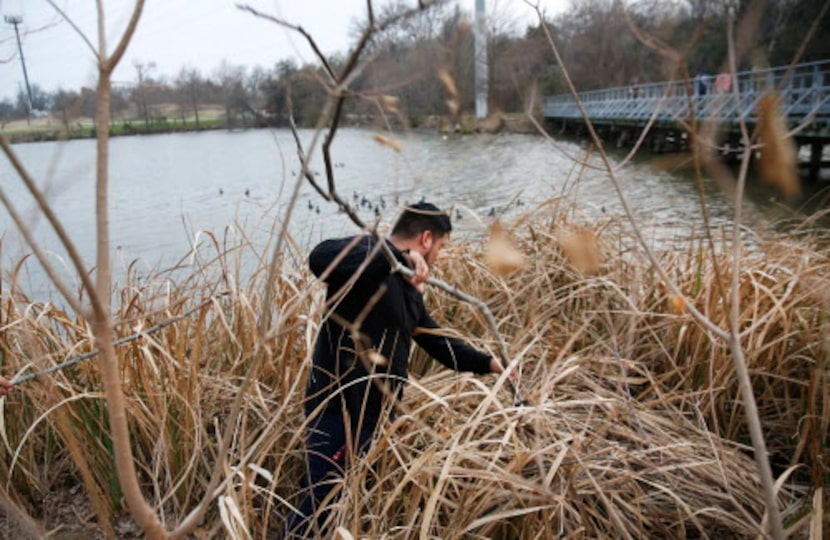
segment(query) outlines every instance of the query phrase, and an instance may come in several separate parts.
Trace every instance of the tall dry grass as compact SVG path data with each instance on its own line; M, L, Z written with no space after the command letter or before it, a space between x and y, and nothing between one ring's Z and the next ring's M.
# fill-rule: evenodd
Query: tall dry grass
M186 269L187 260L170 271L139 277L132 268L115 296L116 339L139 333L196 307L195 312L160 331L118 347L117 353L128 409L133 447L147 493L167 517L186 515L204 493L204 485L217 462L217 440L228 422L235 423L232 454L237 461L262 462L274 451L279 451L291 430L284 428L299 420L298 386L312 328L306 320L310 311L309 278L296 260L286 264L275 285L274 318L279 317L280 333L261 337L256 330L266 269L263 264L243 285L236 277L244 273L242 259L261 259L246 245L226 246L214 240L212 253L202 254L203 262ZM50 522L49 509L35 504L45 495L82 480L99 523L110 523L123 507L116 477L98 366L93 362L84 362L19 387L4 402L2 476L8 480L11 497L30 509L35 517ZM31 303L20 290L4 288L1 344L7 377L41 370L93 348L89 325L48 304ZM265 347L272 361L259 367L255 386L247 394L242 417L228 418L239 381L244 377L258 347ZM300 469L296 458L291 475L285 475L283 489L293 486ZM258 448L254 460L244 454ZM236 462L226 463L229 473Z
M483 280L473 273L486 273L475 247L463 247L459 253L462 264L447 265L450 281L468 284L469 290L495 308L516 351L521 351L531 344L548 347L547 360L574 354L608 356L645 363L659 384L635 394L638 401L657 389L690 394L712 430L732 441L746 442L738 390L727 347L711 338L687 315L683 299L670 294L652 271L624 226L616 222L588 225L595 232L589 235L584 224L575 224L566 219L553 217L523 226L525 252L531 266L504 279ZM807 449L793 444L827 440L827 389L825 374L828 367L827 319L830 296L827 247L820 230L814 235L771 237L749 248L740 263L741 287L742 341L760 402L771 451L781 469L800 463L808 464L810 481L817 487L823 484L822 453L815 444L810 458L802 460ZM729 310L719 291L728 289L728 283L718 283L713 265L718 264L721 276L730 274L733 261L727 253L710 254L704 239L690 238L685 250L665 250L660 260L684 293L702 313L725 329ZM477 329L481 327L471 312L458 316L452 301L446 310L448 320ZM586 274L585 261L599 254L605 259ZM579 230L583 238L576 256L571 238Z
M431 538L754 537L759 532L764 506L728 350L703 332L659 281L621 223L578 223L558 206L549 206L506 228L524 256L524 264L504 276L490 271L478 242L457 242L439 263L438 276L488 303L522 368L521 389L529 404L514 407L502 379L453 374L437 369L419 352L412 359L413 379L397 417L383 429L366 458L355 463L343 481L330 520L356 537ZM116 349L128 405L133 448L146 497L168 523L177 523L201 498L215 465L223 467L223 482L199 535L223 538L274 538L297 498L302 466L302 397L309 352L321 315L320 288L305 269L302 249L287 248L277 271L271 330L263 336L257 329L262 306L266 263L242 282L243 260L267 260L250 245L226 245L215 239L211 247L171 271L140 277L132 270L116 294L117 338L128 336L193 309L187 317ZM753 246L741 262L743 342L779 484L778 498L788 527L801 535L822 524L822 505L812 502L827 477L828 384L828 263L826 250L807 235L772 239ZM3 522L4 532L25 535L22 519L108 537L126 537L97 363L84 362L16 388L2 403L0 470L10 503L23 518ZM0 335L5 376L37 371L92 348L89 323L50 304L33 304L7 281L3 289ZM720 299L711 256L694 237L684 250L667 250L660 258L690 300L712 320L725 325L729 307ZM481 313L436 290L428 291L428 301L439 319L493 352L498 348ZM239 384L262 349L269 360L257 366L238 418L229 416ZM234 430L229 458L218 458L218 438L229 425ZM57 498L80 505L82 512L58 514L47 502ZM716 254L721 268L728 268L730 258Z

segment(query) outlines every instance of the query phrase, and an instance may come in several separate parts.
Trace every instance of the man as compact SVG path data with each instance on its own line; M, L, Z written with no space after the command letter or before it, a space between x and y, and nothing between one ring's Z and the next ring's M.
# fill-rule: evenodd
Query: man
M286 528L289 533L301 534L315 529L307 521L333 487L332 481L341 476L348 457L357 453L368 445L389 399L400 399L407 376L412 338L429 354L451 369L480 373L502 373L504 368L498 359L473 348L460 340L442 335L439 326L426 311L422 296L430 268L447 242L452 228L449 216L430 203L421 202L405 208L385 242L395 259L413 270L412 278L394 273L377 240L369 235L323 241L313 249L308 260L312 272L327 284L327 307L331 310L322 325L316 343L307 388L305 411L309 418L306 486L308 493L297 514L290 518Z

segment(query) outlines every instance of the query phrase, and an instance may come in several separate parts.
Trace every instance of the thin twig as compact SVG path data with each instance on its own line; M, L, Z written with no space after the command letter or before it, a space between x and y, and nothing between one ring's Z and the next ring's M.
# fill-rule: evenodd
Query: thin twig
M740 265L742 251L741 228L743 213L743 197L751 155L750 151L746 151L741 162L737 186L732 246L733 264L731 286L731 299L729 313L730 336L728 343L731 352L745 410L745 414L754 448L756 462L763 490L771 536L776 540L784 540L783 526L775 494L775 484L769 460L753 387L743 349L740 342L741 326L740 306L741 302ZM727 35L730 71L733 75L733 81L737 66L734 38L734 13L730 10ZM750 137L742 111L739 110L739 121L743 140L749 145ZM738 97L738 86L735 82L732 89L734 97Z
M0 186L0 201L6 208L9 214L37 259L57 289L72 308L78 313L84 313L84 308L57 272L55 268L49 261L46 255L39 244L34 237L31 231L26 225L22 217L6 195L4 190Z
M632 20L624 6L620 5L621 10L631 31L640 42L665 57L674 64L669 83L663 98L667 97L671 84L674 80L678 70L682 70L682 77L685 82L687 108L689 113L689 123L681 122L681 125L690 136L695 172L694 180L698 195L699 206L702 214L705 235L712 257L712 262L717 290L724 304L728 298L723 286L722 272L715 253L715 243L712 236L711 217L702 180L701 145L703 138L698 136L698 122L688 70L685 66L685 62L691 50L703 33L701 28L696 29L694 35L683 53L676 51L668 45L641 30L637 24ZM644 136L643 135L631 153L626 159L632 158ZM656 116L656 112L649 121L649 125Z
M672 293L683 299L685 307L698 323L711 333L725 340L729 337L728 333L713 323L690 302L686 298L659 262L642 233L627 197L624 192L608 156L572 81L564 65L562 58L541 12L537 6L536 11L549 45L559 65L563 68L562 73L569 90L572 94L592 140L595 144L625 213L632 228L633 233L648 259L660 277L672 291Z
M514 366L512 365L515 361L511 362L509 353L506 342L498 328L498 325L492 312L485 302L476 297L467 294L462 292L456 287L436 278L431 277L427 279L426 283L440 289L455 298L474 306L485 316L490 330L497 342L499 353L499 359L505 369L505 371L513 368L519 369L518 365ZM515 405L521 405L526 403L522 396L518 385L518 381L508 377L508 379ZM415 272L396 261L393 271L408 276L413 276Z
M58 7L54 0L46 0L49 4L75 31L89 48L95 57L97 62L100 58L99 53L95 47L90 41L85 34L75 23L62 9Z
M312 36L301 26L290 23L284 20L259 11L249 5L243 4L236 4L236 7L241 10L250 12L255 16L271 21L290 30L296 31L305 37L315 54L320 60L325 70L332 80L336 80L335 74L325 57L320 50Z
M740 380L746 415L755 449L756 462L761 478L772 533L776 540L783 538L783 530L774 493L774 485L760 425L757 408L754 401L753 390L739 340L739 288L737 263L740 255L740 198L736 206L736 219L734 245L735 267L733 273L730 331L725 331L717 326L694 306L688 302L657 260L643 237L599 138L570 78L548 28L537 6L536 11L549 44L560 66L569 89L574 98L593 141L597 146L603 161L608 169L609 176L619 197L636 237L655 269L673 293L684 299L684 304L696 321L715 335L726 341L731 350L736 372ZM747 152L744 157L741 174L739 178L739 194L741 196L750 154ZM730 20L729 34L730 44L730 62L733 79L735 71L735 50L731 35L732 27ZM751 141L741 114L741 129L744 141ZM732 89L734 95L738 95L736 85Z
M35 181L15 152L4 135L0 134L0 145L13 167L31 195L35 198L39 208L43 213L52 227L70 258L77 273L83 285L89 296L93 309L97 311L102 308L102 304L84 263L75 245L72 241L52 208L41 191L37 186ZM73 299L58 287L69 303L73 305ZM27 239L30 246L33 244Z

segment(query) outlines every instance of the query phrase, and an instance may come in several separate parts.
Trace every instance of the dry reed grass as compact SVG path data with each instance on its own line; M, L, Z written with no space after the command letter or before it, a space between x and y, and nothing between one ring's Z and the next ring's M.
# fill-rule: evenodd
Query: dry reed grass
M429 392L416 392L407 405L418 414L418 421L407 415L395 422L348 482L338 521L355 526L349 519L359 515L361 528L368 537L476 538L649 537L671 538L727 534L736 537L752 537L764 507L751 457L708 431L702 418L686 413L678 404L656 399L637 401L630 391L654 383L648 368L636 362L578 355L566 358L534 380L535 405L520 408L506 407L480 381L437 375L421 382ZM780 499L786 507L794 503L792 492L785 490ZM431 433L422 429L422 424L434 427Z
M490 236L484 251L486 264L491 271L499 276L504 276L520 269L525 265L524 256L520 250L516 248L508 233L498 220L490 227Z
M757 130L760 140L763 144L759 165L761 176L764 181L780 190L783 195L791 200L797 200L801 197L802 191L798 173L798 163L797 150L794 140L789 134L788 126L781 109L779 96L773 93L766 93L759 101L757 106L758 118Z
M688 301L724 327L729 309L720 296L710 255L692 238L686 251L665 252L662 259L688 300L671 298L619 223L574 223L559 212L524 220L510 231L525 265L501 276L488 269L481 247L471 242L452 245L439 266L439 277L488 302L523 369L522 390L530 405L513 408L501 380L438 372L420 352L412 359L413 380L399 416L382 432L368 456L349 471L332 515L341 537L428 538L754 537L764 508L728 349L708 337L679 306ZM209 300L190 317L118 349L136 458L147 497L174 523L199 501L213 467L220 464L226 480L200 534L222 537L274 538L296 497L302 469L302 398L307 358L321 313L318 293L296 250L287 250L277 276L275 302L262 306L265 264L244 284L235 279L252 247L224 245L214 238L212 252L191 258L198 266L140 278L131 272L117 296L118 338L147 328ZM799 239L773 239L759 245L741 261L744 345L770 450L781 480L778 498L791 531L804 535L822 519L814 498L826 479L828 412L827 364L828 258L805 234ZM95 516L73 524L91 534L112 537L120 506L97 364L86 362L15 390L3 404L0 471L14 505L52 528L58 524L40 501L68 483L83 483L83 495ZM88 324L52 305L31 304L19 290L5 288L2 303L0 338L6 375L40 369L92 348ZM431 289L427 297L438 319L476 339L478 346L497 350L481 313ZM591 267L579 267L560 240L572 230L590 239ZM262 350L268 360L258 365L239 418L228 418L239 383ZM226 460L216 456L220 431L233 427L232 451ZM266 308L272 311L273 328L260 336L256 323ZM728 258L716 255L722 271L729 271Z

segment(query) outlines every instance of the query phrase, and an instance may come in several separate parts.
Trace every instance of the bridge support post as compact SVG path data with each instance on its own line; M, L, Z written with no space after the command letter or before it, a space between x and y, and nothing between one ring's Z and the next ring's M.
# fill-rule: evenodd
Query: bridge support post
M652 153L659 154L664 152L666 143L666 133L661 129L651 129L650 150Z
M814 182L818 181L822 165L823 143L821 142L812 142L810 146L811 148L809 169L808 176L809 181Z
M617 141L617 148L622 148L628 144L629 136L629 132L627 129L623 129L620 133L619 137Z

